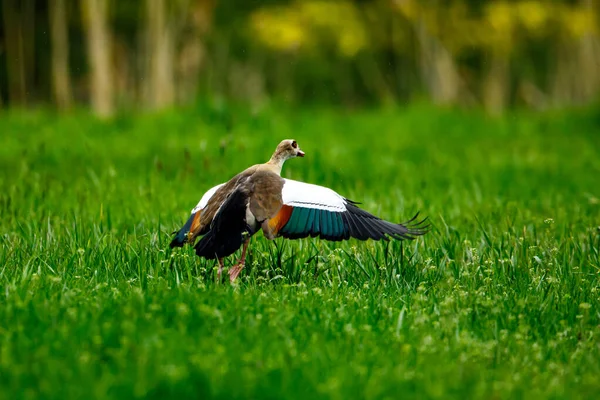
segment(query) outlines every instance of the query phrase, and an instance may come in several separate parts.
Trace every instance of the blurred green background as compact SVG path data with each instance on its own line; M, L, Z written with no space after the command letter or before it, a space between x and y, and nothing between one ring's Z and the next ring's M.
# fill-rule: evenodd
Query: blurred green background
M61 109L88 105L100 116L112 115L119 110L156 109L192 103L203 98L249 103L258 108L271 101L293 104L313 102L353 107L425 101L442 104L484 108L497 115L512 107L540 109L587 104L597 99L600 87L599 2L591 0L534 1L422 0L327 1L323 0L278 1L190 0L49 0L2 0L0 36L0 107L47 105Z
M380 399L592 399L600 393L600 108L600 1L396 1L1 0L0 14L0 400L53 398ZM399 223L419 211L432 222L432 231L412 242L327 242L316 239L267 241L260 232L252 238L246 267L236 285L215 283L216 263L197 258L190 246L170 251L170 238L205 191L252 164L265 161L282 138L296 138L307 157L286 163L282 176L332 188L382 218Z

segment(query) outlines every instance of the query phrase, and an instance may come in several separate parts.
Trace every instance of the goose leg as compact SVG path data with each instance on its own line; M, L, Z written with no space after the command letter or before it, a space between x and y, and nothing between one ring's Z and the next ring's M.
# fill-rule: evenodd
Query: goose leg
M244 242L240 261L229 269L230 281L231 282L235 281L235 280L238 276L245 265L245 262L246 254L250 239L249 238L244 241Z

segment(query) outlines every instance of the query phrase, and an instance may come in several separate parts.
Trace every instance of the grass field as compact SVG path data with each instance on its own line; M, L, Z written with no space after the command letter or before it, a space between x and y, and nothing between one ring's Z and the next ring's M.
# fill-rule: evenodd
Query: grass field
M315 398L341 399L456 398L596 398L600 393L600 112L594 111L538 115L514 114L502 119L488 119L482 115L422 108L347 113L319 110L250 112L201 107L158 115L126 116L104 123L83 115L58 117L42 112L12 113L0 115L0 398ZM252 241L247 266L236 286L214 284L215 264L195 257L193 249L169 250L170 233L181 225L204 191L249 165L267 160L278 141L294 137L308 156L286 163L283 176L331 187L381 217L394 221L406 220L419 210L430 218L434 229L423 238L402 244L351 241L341 244L312 240L268 242L260 233Z

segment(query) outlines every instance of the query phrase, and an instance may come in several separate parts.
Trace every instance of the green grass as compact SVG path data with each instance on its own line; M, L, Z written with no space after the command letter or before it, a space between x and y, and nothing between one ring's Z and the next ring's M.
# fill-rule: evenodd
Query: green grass
M596 111L540 115L515 114L503 119L488 119L481 115L422 108L345 113L314 109L291 112L231 110L203 107L158 115L125 116L105 123L84 115L58 117L42 112L0 114L0 398L316 398L485 398L595 398L600 392L600 156L600 114ZM287 162L283 176L331 187L375 214L392 221L406 220L418 210L430 217L434 229L423 238L402 244L351 241L340 245L314 240L268 242L259 234L252 240L248 263L237 286L214 284L215 264L196 258L191 248L169 251L170 232L179 227L205 190L253 163L265 161L282 138L296 138L308 157Z

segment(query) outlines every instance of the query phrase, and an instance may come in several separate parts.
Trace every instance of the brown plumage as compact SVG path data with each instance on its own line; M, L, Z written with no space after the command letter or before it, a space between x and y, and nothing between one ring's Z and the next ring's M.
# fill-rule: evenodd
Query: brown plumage
M197 255L210 259L227 257L235 252L249 236L253 235L261 227L268 236L268 221L277 214L283 203L281 194L284 182L280 176L268 170L259 170L237 181L237 185L227 197L216 213L211 222L209 229L195 247Z
M208 258L219 258L219 277L223 268L222 259L233 253L243 243L244 247L240 263L229 272L233 281L243 266L249 237L262 227L269 238L268 220L277 214L282 205L282 190L284 182L280 175L283 164L287 159L305 156L294 139L280 142L268 163L254 165L236 175L216 190L202 209L195 212L184 226L177 234L171 243L171 247L181 247L185 242L193 243L199 235L205 235L195 247L198 255ZM241 224L240 217L245 226L235 224ZM234 220L233 216L239 217Z
M260 208L257 203L263 203L266 199L268 188L264 181L269 182L275 182L275 176L281 180L280 175L283 164L287 159L299 156L303 158L304 154L298 147L294 140L285 140L280 143L270 159L267 163L254 165L241 172L232 178L217 190L201 213L199 223L194 230L190 230L188 237L188 242L193 242L198 235L204 235L207 231L216 213L226 199L233 190L241 184L249 185L257 179L263 182L259 187L254 201L257 212L264 213ZM280 201L281 199L281 188L283 185L282 181L278 193ZM269 179L268 177L269 173L273 176Z
M326 240L337 241L353 238L361 240L411 240L428 232L427 219L417 220L418 213L411 220L398 224L383 220L362 209L354 202L325 187L281 178L281 169L286 159L305 156L294 140L283 140L267 163L255 165L238 174L225 183L214 187L205 193L182 229L178 231L170 247L181 246L186 242L194 243L198 236L204 235L195 245L196 254L207 259L217 258L219 263L219 279L223 268L223 259L242 247L242 254L239 262L229 270L230 280L235 280L243 267L250 237L260 229L269 240L278 237L293 239L309 237L319 237Z

